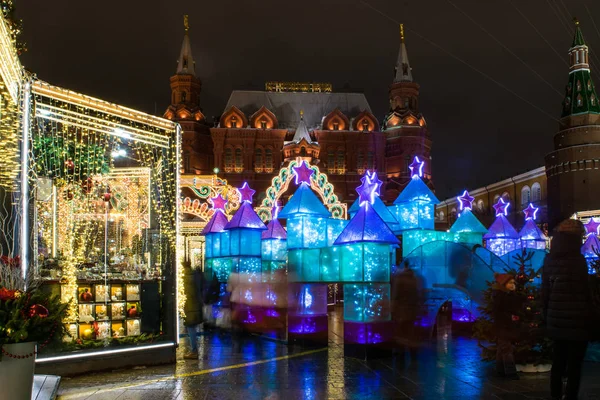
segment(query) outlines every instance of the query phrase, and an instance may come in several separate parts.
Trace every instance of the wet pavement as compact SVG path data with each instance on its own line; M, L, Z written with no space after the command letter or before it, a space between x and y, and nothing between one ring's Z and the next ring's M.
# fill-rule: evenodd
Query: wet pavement
M199 361L180 359L184 351L180 349L179 360L175 365L171 365L92 374L62 380L58 399L73 400L77 399L110 400L142 399L146 400L165 399L237 400L354 399L366 400L377 399L530 399L549 398L549 374L522 374L519 381L505 380L495 376L493 364L480 361L480 350L474 340L443 333L419 350L417 361L403 360L398 357L368 361L343 357L343 345L338 332L330 332L329 347L309 349L289 346L249 336L240 342L232 340L228 333L207 333L199 338ZM582 381L581 399L600 399L600 363L585 363ZM333 315L332 326L338 321Z

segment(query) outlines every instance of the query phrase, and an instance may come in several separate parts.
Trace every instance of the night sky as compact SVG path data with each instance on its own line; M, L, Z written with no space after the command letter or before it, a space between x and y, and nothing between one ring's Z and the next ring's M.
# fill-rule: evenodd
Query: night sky
M101 2L56 0L48 1L17 1L17 15L24 20L24 38L30 50L21 57L24 66L50 83L161 116L170 101L169 77L174 74L183 36L182 14L189 14L191 39L197 74L203 82L201 105L207 118L221 114L232 89L263 89L266 80L331 82L338 89L349 88L364 92L377 118L382 120L388 109L388 94L399 46L398 22L405 22L407 48L415 80L421 85L420 106L433 137L433 177L440 199L454 195L463 188L473 189L543 165L543 156L550 150L560 115L563 89L568 80L567 53L573 38L572 16L578 17L591 54L592 76L600 86L597 70L600 65L600 2L595 0L432 0L428 1L368 0L381 14L358 0L251 1L239 0L201 1L129 0Z

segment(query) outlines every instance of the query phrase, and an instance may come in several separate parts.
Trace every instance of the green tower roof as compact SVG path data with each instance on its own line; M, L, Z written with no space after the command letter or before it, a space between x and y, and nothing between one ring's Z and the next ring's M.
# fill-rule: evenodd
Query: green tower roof
M579 23L576 19L575 23L576 25L574 40L573 38L572 48L578 46L584 46L585 44L584 38L579 25Z

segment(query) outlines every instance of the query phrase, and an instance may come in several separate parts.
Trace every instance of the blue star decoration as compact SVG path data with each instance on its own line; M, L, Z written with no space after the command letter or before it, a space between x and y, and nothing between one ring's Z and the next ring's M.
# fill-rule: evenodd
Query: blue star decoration
M227 200L223 198L221 194L216 195L218 196L209 199L213 206L214 211L215 210L219 210L224 211Z
M294 172L295 176L295 183L298 185L303 182L308 184L309 186L311 177L314 172L307 164L306 161L302 161L299 167L293 167Z
M505 202L503 198L500 197L497 203L493 205L494 210L495 208L495 213L496 217L502 215L506 216L508 213L508 209L510 205L510 202Z
M411 169L411 177L422 177L423 173L424 161L420 161L419 157L417 156L416 155L413 161L409 166L410 171Z
M371 180L371 176L367 173L363 178L361 178L362 183L356 190L359 196L359 203L361 206L370 204L372 205L375 200L375 196L377 193L379 187L378 183Z
M252 203L255 190L254 190L249 187L247 182L244 182L241 189L240 187L238 190L239 191L241 198L241 202L245 202Z
M525 220L535 220L538 210L538 208L533 206L531 203L530 203L527 208L523 210L523 212L525 215Z
M590 218L590 220L585 224L584 225L587 233L586 236L588 236L592 234L597 235L598 235L598 228L600 225L600 223L595 221L594 218Z
M365 174L361 179L361 182L365 183L364 182L365 179L369 179L371 183L375 184L375 193L378 197L379 196L381 195L380 191L383 183L378 177L377 172L375 171L370 172L367 170Z
M457 197L461 211L466 209L471 210L472 208L472 204L474 200L474 197L470 196L467 190L465 190L462 195Z

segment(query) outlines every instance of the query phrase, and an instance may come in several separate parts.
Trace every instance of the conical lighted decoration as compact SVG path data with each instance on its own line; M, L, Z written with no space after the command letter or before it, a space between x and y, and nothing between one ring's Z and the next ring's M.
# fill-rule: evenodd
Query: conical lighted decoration
M424 165L424 162L415 157L414 161L409 167L411 170L411 180L394 202L390 209L398 222L400 231L416 229L423 229L434 230L435 205L440 202L421 178Z
M277 207L273 207L272 218L266 228L261 234L262 244L261 252L262 256L262 277L265 282L271 281L272 275L278 270L285 270L287 262L287 233L278 220Z
M344 282L344 341L346 346L352 346L387 342L390 338L390 288L391 246L400 242L373 207L377 193L378 186L375 176L367 175L362 178L362 184L357 189L359 196L360 208L333 244L341 248L340 281Z
M488 231L472 212L472 205L474 198L465 190L462 195L457 197L460 210L460 214L458 218L450 228L449 232L455 235L456 239L455 240L462 243L473 244L473 245L477 244L481 245L483 242L483 235L487 233Z
M321 283L319 263L321 250L327 246L327 222L330 216L329 212L310 188L311 177L314 171L310 168L306 161L301 161L299 166L293 167L297 189L280 213L279 218L287 219L288 273L288 334L288 339L308 338L318 341L326 341L328 332L327 309L327 285Z
M200 234L205 236L205 268L212 270L217 276L219 282L226 282L231 270L231 260L227 257L230 255L229 244L229 232L224 229L228 221L224 213L225 207L227 201L220 194L215 197L208 200L213 204L214 213L208 223Z
M586 240L581 248L581 252L585 258L587 262L588 266L588 273L593 275L594 271L592 267L592 263L598 259L597 253L600 252L600 240L598 240L598 228L600 227L600 223L596 222L594 218L590 218L590 219L585 225L587 236Z
M510 203L501 198L499 198L498 202L493 206L496 213L496 218L490 227L487 234L482 237L486 240L486 247L495 254L500 257L518 248L519 246L519 238L518 234L506 217Z
M545 250L547 246L547 238L543 232L538 227L535 222L538 210L539 209L530 203L527 208L523 211L525 215L525 224L519 233L522 248L527 248Z

